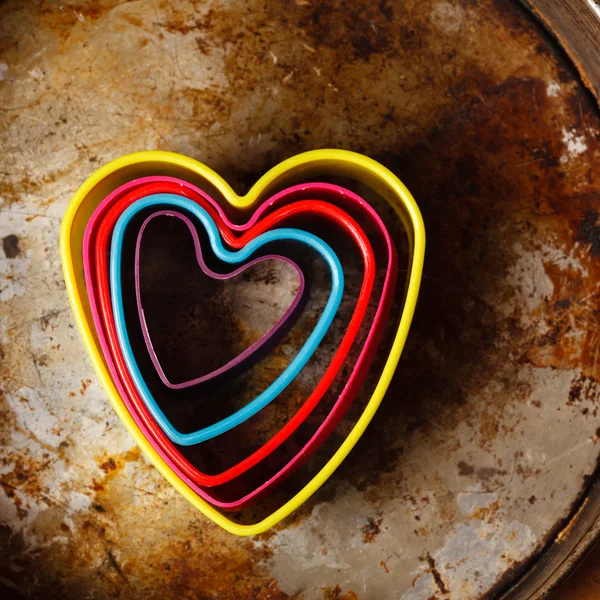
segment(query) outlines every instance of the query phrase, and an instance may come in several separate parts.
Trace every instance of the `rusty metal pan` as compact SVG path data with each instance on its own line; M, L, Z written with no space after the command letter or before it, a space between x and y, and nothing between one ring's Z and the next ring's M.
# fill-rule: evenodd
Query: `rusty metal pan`
M598 534L600 374L597 360L600 264L600 120L598 101L596 1L426 0L419 2L230 2L110 2L35 3L6 0L0 7L0 138L6 158L2 169L0 217L0 367L3 453L0 480L2 583L27 598L62 599L117 596L129 600L200 596L242 600L422 600L545 599L561 584L593 544ZM209 526L157 477L123 432L80 349L65 297L56 244L57 225L70 197L89 173L113 158L144 148L170 150L196 158L225 176L241 194L274 164L301 151L333 146L358 151L385 164L405 182L422 208L429 242L419 302L401 365L359 448L301 510L266 535L240 541ZM289 272L260 273L241 284L240 292L264 300L263 313L250 317L233 299L225 297L227 312L246 341L273 319L272 296L287 305L293 299L280 293ZM330 357L329 344L286 397L291 411L309 391ZM406 239L384 202L357 188L382 216L399 252L399 275L404 276ZM271 381L266 366L246 380L248 398ZM281 415L266 412L262 424L265 436L281 426ZM357 259L341 242L334 246L345 265ZM347 432L358 415L351 409L338 426ZM283 349L270 364L271 371L287 363ZM207 311L220 316L220 307L207 302ZM330 451L343 440L334 431ZM318 314L309 306L303 324ZM245 430L248 446L259 441Z
M571 575L600 540L600 468L589 478L571 516L563 521L557 528L556 536L549 542L537 561L528 569L516 583L498 586L501 600L544 600L552 596ZM594 0L520 0L544 26L562 47L576 68L584 84L595 98L596 103L600 102L600 5Z

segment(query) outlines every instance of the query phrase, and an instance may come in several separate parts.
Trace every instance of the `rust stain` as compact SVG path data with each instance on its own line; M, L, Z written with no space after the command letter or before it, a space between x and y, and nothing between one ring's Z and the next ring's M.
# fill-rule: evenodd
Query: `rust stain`
M369 517L366 524L362 527L363 541L365 543L372 543L375 541L381 530L382 518L377 518Z
M98 465L105 475L99 480L94 478L88 488L98 493L105 492L110 486L110 482L121 476L123 470L128 462L135 462L140 460L141 454L140 448L136 446L125 453L113 456L103 456L96 459ZM97 496L102 502L102 497L99 495Z
M598 383L594 377L588 376L581 374L572 381L570 388L566 406L574 406L585 402L593 404L596 404L600 398L600 394L597 383Z
M116 469L117 467L115 460L111 457L108 458L108 459L100 464L100 468L107 473Z
M359 600L358 595L352 591L342 592L342 588L337 584L334 588L326 587L322 588L323 592L323 600Z
M203 28L203 20L196 20L192 22L188 22L185 18L177 15L173 18L166 21L157 23L158 27L170 33L176 33L185 35L191 32L195 32L198 30Z
M500 508L500 504L497 500L488 506L477 508L476 510L469 514L469 519L486 521L489 523L493 522L495 516Z
M122 3L118 0L95 1L91 2L77 0L59 4L51 1L44 0L41 4L38 11L43 23L47 25L54 31L67 38L71 29L78 25L88 26L101 19L108 11Z
M136 446L130 450L122 454L98 458L97 462L101 469L108 475L114 471L123 469L128 462L137 461L141 458L141 450Z
M579 516L589 501L589 497L586 497L581 504L577 510L572 516L562 530L558 532L555 539L558 543L563 540L565 536L567 536L569 532L577 521Z
M583 218L579 224L579 229L577 237L577 240L585 244L588 244L592 255L596 257L600 255L600 227L598 210L592 209L583 214Z
M487 480L494 477L507 475L507 470L491 467L475 467L464 462L463 460L458 463L459 475L469 477L474 476L481 480Z
M23 502L19 493L20 490L30 497L41 500L51 505L55 504L54 500L49 496L47 488L41 484L39 477L52 461L49 454L45 454L46 459L40 460L31 458L23 455L17 457L14 461L14 466L11 471L4 473L0 476L0 486L3 488L5 495L13 501L18 513L21 518L27 515L28 508ZM4 465L8 462L3 459Z
M85 380L81 380L81 387L79 391L80 395L83 396L85 395L86 391L91 384L92 384L92 380L91 379L87 379Z
M435 560L430 554L426 554L423 560L425 560L429 567L429 571L433 578L437 587L442 595L447 595L450 591L446 585L437 569Z
M520 476L524 480L533 477L539 476L542 471L541 468L534 468L527 464L523 465L524 464L518 463L515 469L515 473Z
M33 194L39 191L44 183L43 181L34 181L27 177L23 177L18 180L12 180L12 174L8 172L3 173L2 181L0 181L0 196L3 198L5 203L10 204L16 203L22 201L24 196L28 194ZM45 183L50 183L49 179Z
M140 28L144 28L144 23L143 19L138 16L125 13L121 15L121 19L122 18L128 23L136 27ZM149 40L143 40L147 42Z

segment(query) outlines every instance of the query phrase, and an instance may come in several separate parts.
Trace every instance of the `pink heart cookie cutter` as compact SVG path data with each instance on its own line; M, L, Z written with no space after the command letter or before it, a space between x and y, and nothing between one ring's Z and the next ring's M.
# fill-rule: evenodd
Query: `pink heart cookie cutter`
M167 388L178 390L184 389L207 382L234 371L238 374L241 367L248 368L259 361L261 357L272 349L291 327L300 314L303 306L302 300L305 296L305 278L301 268L291 259L285 256L272 254L256 258L229 273L219 273L209 268L204 259L201 247L197 247L196 257L199 265L204 274L213 279L224 281L232 278L260 263L269 260L279 260L288 264L296 271L299 279L298 289L291 304L275 324L256 341L235 357L216 369L208 373L180 383L173 383L168 379L160 362L151 338L142 301L140 278L140 253L143 235L151 219L147 218L139 230L136 242L134 272L137 310L143 337L149 356L160 379ZM153 213L152 217L169 214L166 210Z

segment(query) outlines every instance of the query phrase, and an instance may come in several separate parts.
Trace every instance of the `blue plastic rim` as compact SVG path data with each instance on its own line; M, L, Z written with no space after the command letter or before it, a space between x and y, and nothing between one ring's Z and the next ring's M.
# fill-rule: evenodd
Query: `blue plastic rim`
M297 376L314 353L331 325L341 302L344 288L344 276L341 264L336 254L328 244L313 234L292 228L280 228L268 231L251 240L243 249L236 251L227 250L223 245L217 226L207 212L190 199L167 193L151 195L135 202L125 210L116 223L111 243L110 272L111 297L117 333L125 361L139 394L157 423L172 442L184 446L190 446L204 442L224 433L243 423L273 401ZM170 208L185 210L197 218L207 232L211 248L219 260L231 264L239 264L250 258L252 254L270 242L291 240L305 244L320 254L329 266L332 280L331 290L327 302L315 327L303 346L288 366L275 381L247 405L214 424L190 433L182 433L175 428L161 410L145 382L134 355L125 321L122 284L122 253L125 233L130 222L139 212L149 208L165 209Z

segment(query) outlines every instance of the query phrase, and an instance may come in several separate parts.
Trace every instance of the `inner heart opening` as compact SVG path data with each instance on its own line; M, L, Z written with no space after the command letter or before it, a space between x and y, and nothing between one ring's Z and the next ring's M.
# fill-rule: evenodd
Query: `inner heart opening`
M301 293L301 277L293 264L281 258L266 258L228 279L220 280L205 274L199 265L192 238L184 222L167 216L159 216L149 221L141 237L140 256L140 281L141 303L151 346L168 381L174 384L196 379L219 370L266 337L273 334L270 344L278 339L275 329L280 327L279 333L284 334L287 328L281 321ZM208 241L201 236L202 255L207 267L219 273L231 272L230 266L219 263L208 249ZM256 361L268 347L267 343L249 362Z

